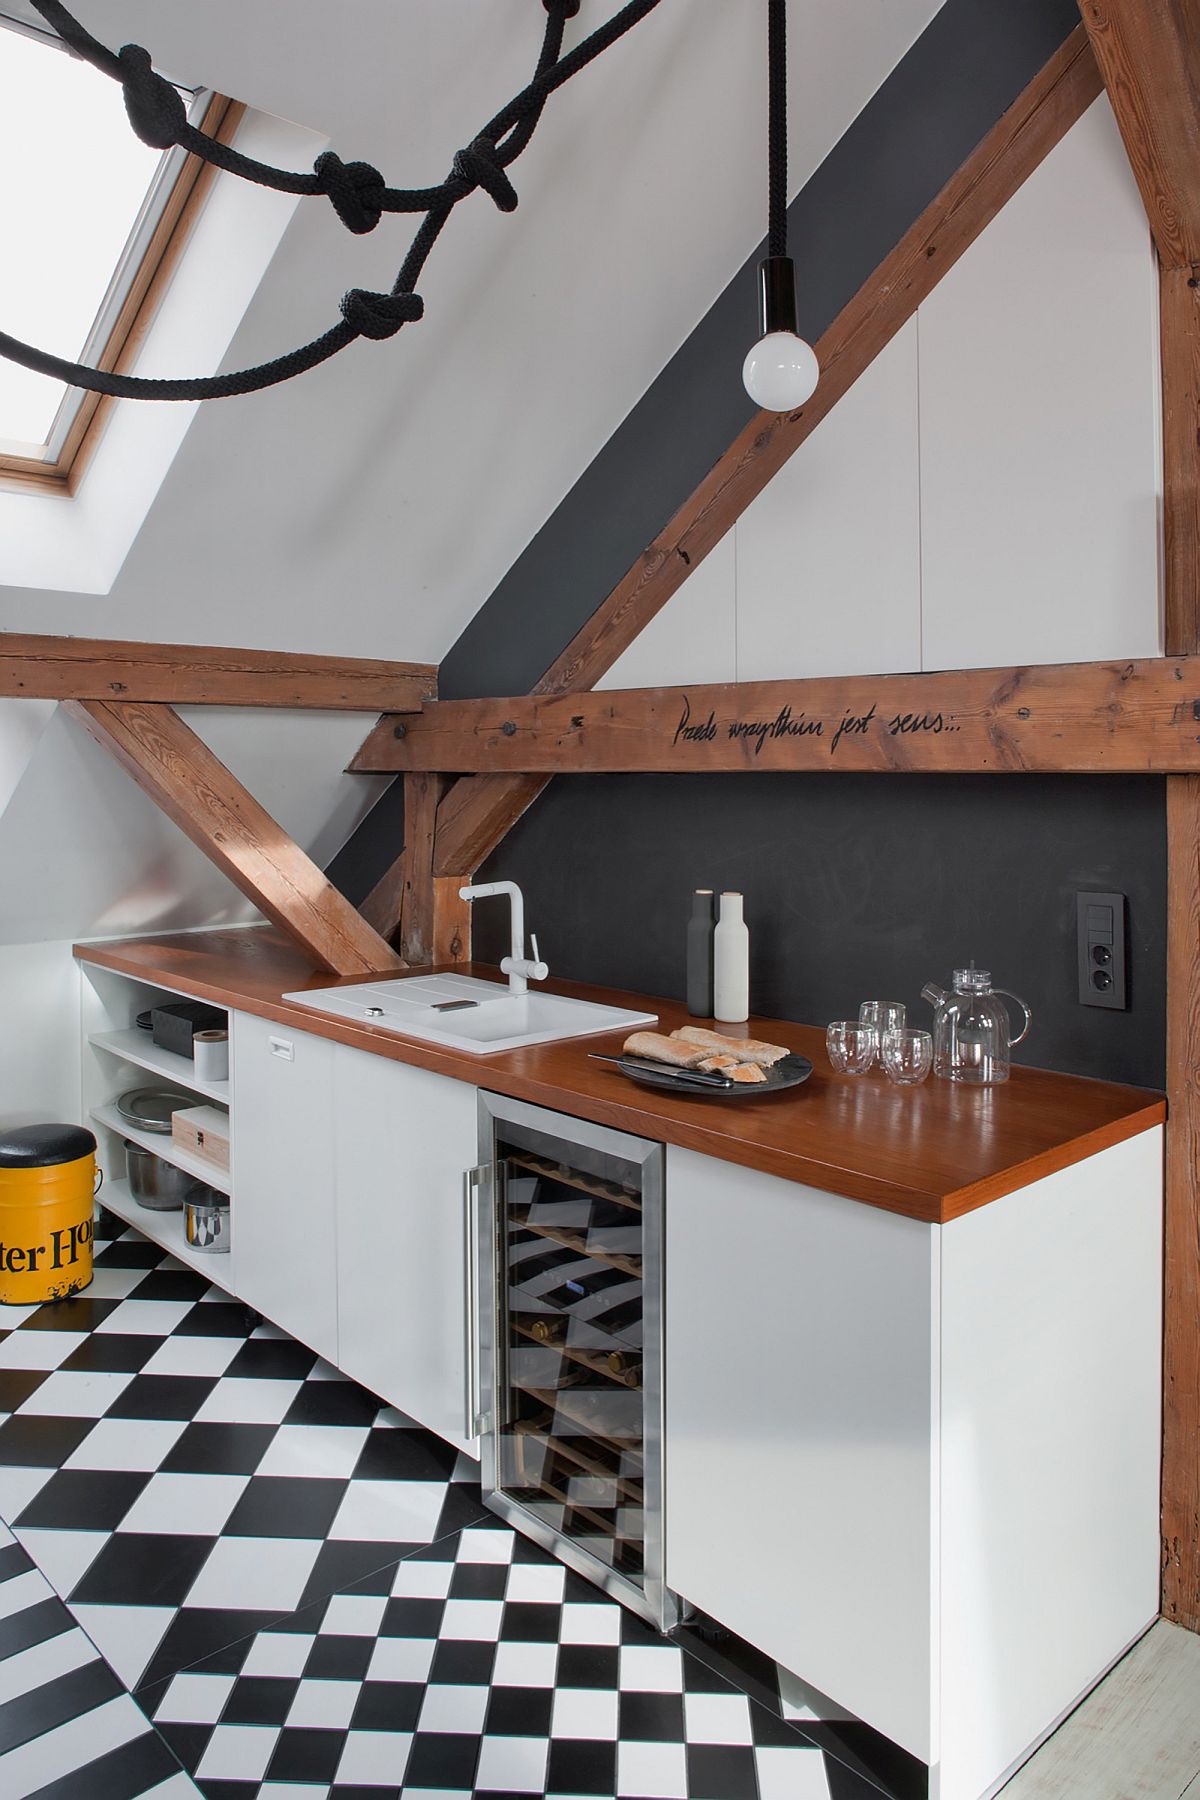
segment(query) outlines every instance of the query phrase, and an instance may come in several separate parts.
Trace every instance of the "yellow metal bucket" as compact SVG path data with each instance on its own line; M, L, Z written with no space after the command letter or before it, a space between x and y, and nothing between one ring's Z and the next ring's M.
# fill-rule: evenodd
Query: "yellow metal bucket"
M62 1299L88 1286L92 1279L93 1204L96 1181L95 1138L82 1127L51 1124L0 1130L0 1304L25 1304Z

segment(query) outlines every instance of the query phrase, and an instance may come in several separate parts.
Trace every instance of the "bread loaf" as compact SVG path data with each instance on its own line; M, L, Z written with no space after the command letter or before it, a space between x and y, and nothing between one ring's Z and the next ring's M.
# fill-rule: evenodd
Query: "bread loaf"
M626 1055L644 1058L680 1068L696 1068L711 1054L705 1047L687 1043L666 1035L650 1031L637 1031L626 1040L623 1049Z
M688 1026L678 1029L671 1037L683 1042L703 1046L709 1054L730 1053L744 1063L754 1063L767 1069L790 1054L788 1047L775 1045L760 1040L730 1038L704 1028Z

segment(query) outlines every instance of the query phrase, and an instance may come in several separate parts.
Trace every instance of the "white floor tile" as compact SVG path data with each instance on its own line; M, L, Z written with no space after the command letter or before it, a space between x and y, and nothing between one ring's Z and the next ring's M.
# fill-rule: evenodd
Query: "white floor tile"
M19 1528L17 1534L20 1542L59 1595L67 1598L110 1539L107 1532L81 1532L36 1528Z
M440 1632L442 1639L497 1642L500 1638L503 1612L503 1603L477 1600L448 1600L445 1607Z
M108 1268L94 1268L92 1282L86 1290L86 1299L123 1299L146 1278L148 1271L144 1269Z
M101 1334L118 1334L167 1336L191 1313L193 1301L140 1300L133 1298L124 1300L94 1328Z
M418 1557L409 1557L398 1562L391 1584L391 1594L396 1597L415 1598L444 1598L448 1595L456 1564L446 1561L428 1561Z
M73 1615L127 1687L136 1687L168 1627L176 1615L176 1608L166 1607L77 1604L70 1607Z
M0 1343L0 1369L54 1370L87 1340L87 1333L29 1330L14 1331Z
M348 1479L357 1463L368 1434L368 1427L300 1426L280 1426L256 1472L263 1476L291 1476L321 1479Z
M428 1638L382 1637L377 1641L368 1669L367 1680L422 1683L428 1679L437 1642Z
M128 1695L121 1695L0 1757L0 1794L13 1797L32 1794L148 1731L146 1718Z
M155 1709L155 1721L170 1723L217 1724L236 1681L235 1675L186 1673L175 1676Z
M28 1649L0 1660L0 1705L28 1694L38 1687L54 1682L74 1670L96 1660L96 1650L80 1630L68 1630Z
M323 1633L349 1636L376 1637L388 1603L387 1596L346 1593L333 1596L328 1605L322 1625Z
M618 1796L638 1796L640 1800L685 1800L688 1795L685 1745L625 1740L618 1746Z
M511 1563L515 1544L515 1534L508 1530L481 1528L471 1528L463 1531L457 1557L459 1563L477 1563L498 1564Z
M499 1686L550 1688L555 1687L558 1658L558 1646L551 1643L521 1642L503 1642L498 1647L493 1676L494 1685Z
M14 1330L37 1311L41 1302L22 1304L4 1304L0 1310L0 1330L9 1331ZM138 1279L144 1278L145 1271L138 1271ZM95 1290L90 1288L88 1292L90 1297Z
M673 1693L683 1692L683 1674L681 1653L672 1646L623 1646L620 1653L620 1686L625 1690Z
M132 1374L123 1372L79 1372L55 1370L17 1410L23 1416L62 1416L99 1418L114 1404L133 1378ZM31 1332L31 1336L50 1335Z
M282 1614L296 1609L322 1545L320 1540L244 1538L221 1538L191 1588L186 1603L191 1607L260 1610Z
M512 1565L507 1585L506 1598L511 1601L558 1604L562 1602L565 1584L566 1570L562 1565L521 1564ZM615 1606L609 1610L617 1611Z
M208 1337L184 1335L166 1338L143 1368L142 1373L150 1375L222 1376L242 1347L243 1340L234 1336Z
M195 1416L198 1422L226 1422L256 1424L276 1424L281 1423L303 1384L297 1381L225 1377L205 1400Z
M755 1752L761 1800L830 1800L830 1789L821 1752L817 1749L777 1747L762 1747Z
M0 1619L6 1619L40 1603L51 1596L52 1589L38 1570L28 1570L0 1584Z
M363 1731L353 1731L348 1734L334 1785L389 1786L396 1787L402 1783L411 1743L410 1734Z
M275 1726L230 1725L216 1727L196 1770L197 1780L262 1781L279 1736L279 1728Z
M121 1523L122 1532L216 1536L223 1528L251 1478L244 1475L209 1475L161 1472L153 1475Z
M614 1604L566 1603L563 1608L561 1642L565 1644L615 1645L620 1644L621 1622L620 1608Z
M685 1713L686 1731L689 1742L698 1744L753 1745L748 1699L741 1694L702 1693L685 1695Z
M497 1791L544 1795L549 1743L544 1739L498 1736L483 1738L475 1784L477 1792Z
M92 1469L140 1472L152 1472L157 1469L187 1427L186 1421L101 1418L63 1465L67 1469Z
M361 1683L357 1681L313 1678L301 1681L286 1721L287 1728L305 1728L338 1730L348 1728L361 1692Z
M436 1535L445 1495L444 1483L438 1482L380 1481L352 1481L329 1531L330 1539L407 1543L430 1543Z
M315 1636L297 1633L274 1633L267 1631L258 1635L243 1666L243 1674L250 1676L266 1676L297 1677L301 1675L315 1641Z
M614 1741L618 1738L618 1693L614 1690L598 1690L559 1688L555 1694L551 1733L554 1738Z
M478 1735L482 1732L490 1694L489 1688L483 1684L471 1685L435 1684L427 1688L417 1728L420 1733L437 1733Z
M199 1790L187 1775L181 1771L145 1793L139 1800L203 1800Z
M0 1515L9 1520L15 1520L57 1471L51 1467L29 1467L17 1465L0 1465Z

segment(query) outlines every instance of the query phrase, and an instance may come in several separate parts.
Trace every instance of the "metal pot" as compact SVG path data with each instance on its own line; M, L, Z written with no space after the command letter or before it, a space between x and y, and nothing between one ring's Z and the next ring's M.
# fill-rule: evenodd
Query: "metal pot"
M230 1248L230 1206L228 1197L202 1185L197 1185L184 1203L184 1234L188 1246L195 1251L208 1254L228 1253Z
M131 1195L137 1203L148 1210L163 1211L181 1210L188 1195L201 1186L195 1178L149 1151L126 1140L127 1174Z

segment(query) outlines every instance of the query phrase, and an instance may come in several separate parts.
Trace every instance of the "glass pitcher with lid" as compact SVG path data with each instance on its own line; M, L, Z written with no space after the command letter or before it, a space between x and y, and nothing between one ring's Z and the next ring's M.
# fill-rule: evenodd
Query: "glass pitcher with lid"
M1007 990L993 987L991 973L972 966L954 972L949 993L931 983L922 989L922 996L934 1005L934 1065L937 1075L962 1083L988 1086L1008 1080L1010 1068L1010 1048L1025 1039L1033 1018L1028 1004ZM1025 1022L1016 1036L1012 1035L1012 1019L1004 999L1013 1000L1022 1010Z

